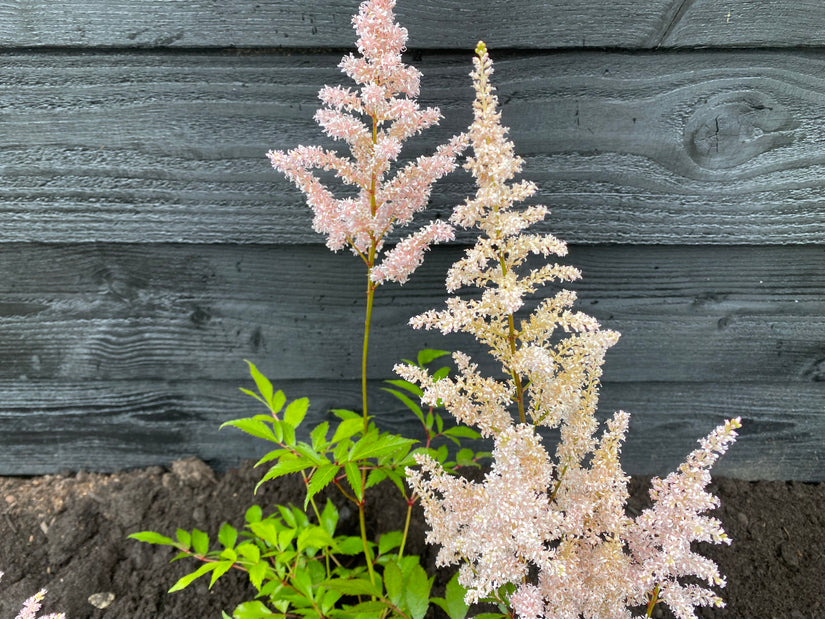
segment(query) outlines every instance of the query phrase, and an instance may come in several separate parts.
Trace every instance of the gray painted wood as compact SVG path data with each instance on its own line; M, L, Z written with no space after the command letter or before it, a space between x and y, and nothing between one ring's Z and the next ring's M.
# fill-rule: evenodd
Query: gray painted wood
M238 385L252 387L251 380L239 381L191 381L167 380L119 382L0 381L5 403L0 419L4 431L0 436L0 474L42 474L62 469L110 471L153 464L165 464L178 457L197 455L220 469L236 465L243 458L261 457L271 446L231 428L218 430L223 421L260 413L259 405L237 390ZM604 419L620 408L631 413L631 426L621 459L627 473L664 475L675 468L706 434L727 417L741 414L744 424L739 441L714 469L714 473L748 479L822 480L825 454L821 438L825 432L822 383L797 384L769 383L644 383L608 383L603 386L599 418ZM309 395L312 409L307 424L329 419L328 408L357 407L361 395L356 381L336 382L276 381L290 399ZM418 436L414 417L373 382L371 402L378 424L410 436Z
M794 47L822 46L825 41L825 13L819 0L803 0L796 2L787 2L783 0L747 0L721 3L714 0L688 0L674 4L679 6L678 12L660 40L661 47L715 47L719 48L736 47Z
M24 54L9 56L0 73L0 203L4 241L86 242L317 243L302 196L267 164L266 150L324 142L313 120L319 86L344 79L335 68L338 55L286 56L272 55ZM734 52L662 55L580 54L504 58L496 67L504 118L519 151L527 160L525 175L541 185L540 199L554 210L548 228L573 243L725 244L820 243L825 236L823 189L825 174L825 125L820 121L825 59L809 53ZM469 124L468 64L453 57L429 56L418 64L425 72L423 104L441 103L445 124L410 142L409 158L427 152ZM458 173L438 183L432 204L443 216L474 187Z
M298 192L268 166L266 150L325 142L312 120L318 88L345 80L335 67L355 39L349 22L358 0L234 2L19 0L0 5L0 273L0 445L0 474L36 474L68 469L116 470L197 455L222 468L265 449L237 432L216 430L221 421L254 412L235 387L249 383L243 358L252 359L293 397L311 395L315 421L331 406L360 407L358 381L363 279L356 259L327 253ZM579 305L624 335L607 357L602 416L620 407L634 414L624 460L630 474L667 473L721 418L743 415L743 438L714 472L752 479L825 480L825 269L825 128L822 119L825 19L820 1L619 0L615 2L491 0L400 0L397 14L410 33L410 58L424 73L421 104L442 106L444 123L410 143L404 157L418 157L468 125L471 94L468 76L472 48L480 37L491 47L505 123L553 215L544 228L574 244L569 261L583 268ZM411 418L378 389L395 361L425 346L479 350L468 340L398 329L410 315L442 303L444 270L473 236L461 232L455 247L436 249L412 282L379 291L370 368L374 409L385 426L409 433ZM444 217L472 188L465 174L438 183L431 213Z
M216 430L224 420L255 413L254 403L235 390L250 383L242 357L250 358L291 398L310 395L316 418L331 407L359 408L358 361L362 285L352 256L330 254L320 247L71 244L67 245L6 244L0 247L0 269L10 274L0 295L0 348L3 352L0 473L35 474L60 468L106 470L163 462L195 454L222 468L265 449L239 433ZM663 473L677 464L697 439L727 416L742 415L747 423L746 437L717 472L748 478L823 478L825 331L822 320L823 247L730 247L726 248L613 246L572 248L570 259L584 270L585 278L578 286L581 306L625 334L606 363L602 417L621 407L635 415L625 454L626 468L633 473ZM438 247L408 285L378 290L371 365L373 409L385 425L405 433L415 431L397 404L380 394L380 378L392 377L391 364L424 346L446 347L451 339L409 331L399 337L398 328L410 314L440 303L443 271L459 250Z
M584 0L477 0L470 4L463 0L400 0L396 11L401 23L410 30L410 48L472 49L480 38L497 47L515 47L539 49L605 47L638 49L642 48L698 46L779 47L821 45L825 39L825 22L818 0L800 0L791 4L780 0L733 0L723 3L700 0L619 0L612 2L588 2ZM250 48L350 47L355 39L349 21L358 8L358 0L314 0L310 2L237 0L231 3L202 0L108 0L104 3L85 0L61 0L45 3L34 0L17 0L0 4L0 45L7 47L158 48Z
M248 357L277 379L359 379L364 303L362 263L349 254L333 255L322 247L151 245L50 245L0 244L0 269L8 275L0 294L0 380L13 378L112 381L146 380L243 379L247 372L241 360ZM568 260L584 270L584 279L573 287L580 292L580 307L624 335L609 355L604 379L611 382L664 381L778 381L801 383L825 379L825 336L823 247L718 248L712 253L696 247L607 247L574 247ZM413 357L421 347L461 349L469 353L484 352L471 338L411 330L405 326L410 316L444 304L443 278L447 268L460 254L457 249L435 248L409 283L380 288L376 296L369 374L374 378L386 377L401 356Z

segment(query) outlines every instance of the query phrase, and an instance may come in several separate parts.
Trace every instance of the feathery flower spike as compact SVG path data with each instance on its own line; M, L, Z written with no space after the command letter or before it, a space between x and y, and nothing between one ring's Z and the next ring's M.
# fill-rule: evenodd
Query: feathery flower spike
M358 38L356 43L359 55L347 54L338 67L358 85L355 90L338 86L324 86L318 94L323 106L315 115L315 120L332 139L345 142L351 152L351 158L317 146L300 146L287 152L274 150L267 153L273 167L286 175L306 196L307 203L314 211L313 227L317 232L327 235L327 246L334 251L348 247L365 261L372 282L378 284L388 281L404 283L423 260L423 254L432 244L453 239L453 228L445 222L435 221L407 237L386 253L382 262L376 262L387 236L395 227L409 224L415 214L427 206L434 182L454 169L457 157L466 146L466 136L459 135L437 148L434 154L420 157L390 176L390 170L398 158L405 140L438 123L441 111L434 107L420 109L416 100L419 93L420 71L402 62L408 32L394 21L395 0L370 0L362 3L353 21ZM337 198L312 170L334 172L344 185L353 187L357 195Z
M731 420L708 436L674 475L653 482L653 506L633 521L625 512L628 479L618 462L630 415L620 411L607 421L605 431L597 438L596 411L601 370L607 349L617 341L618 333L601 329L596 319L572 309L576 294L564 289L542 301L525 319L515 320L525 310L525 298L544 283L573 281L579 277L577 269L555 264L527 270L524 263L531 254L565 256L566 244L550 235L525 232L548 214L544 206L516 206L537 191L534 183L512 181L523 165L501 122L490 77L493 69L484 43L478 43L472 76L476 94L473 125L468 130L473 153L465 165L477 182L477 195L456 208L451 220L455 225L476 227L482 235L450 269L446 283L449 293L470 285L481 289L480 299L449 297L446 309L429 311L410 320L414 327L467 332L488 346L503 370L504 380L483 377L467 354L455 353L456 375L436 380L420 367L398 364L395 372L422 388L422 404L442 404L461 423L472 425L494 442L492 467L480 484L447 474L434 458L416 455L420 470L408 469L409 484L420 497L430 529L426 541L440 545L437 565L459 564L459 583L467 589L465 602L490 601L508 606L517 618L631 619L631 608L647 605L647 617L658 600L667 604L679 619L694 617L693 607L723 603L713 591L679 582L682 576L696 576L712 585L725 585L714 563L690 551L691 541L729 542L717 520L701 515L719 502L703 490L710 479L708 469L734 440L740 420ZM536 426L559 427L560 433L554 460L545 449Z

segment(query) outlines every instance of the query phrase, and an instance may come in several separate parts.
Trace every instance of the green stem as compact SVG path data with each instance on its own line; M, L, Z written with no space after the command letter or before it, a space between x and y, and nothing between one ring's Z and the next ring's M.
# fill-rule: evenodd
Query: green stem
M516 397L520 421L523 425L527 422L524 408L524 391L520 376L515 370L511 370L511 374L516 388ZM509 335L509 339L511 354L515 357L516 351L516 334L513 315L509 313L508 317Z
M360 501L358 505L359 511L359 522L363 549L370 580L371 584L375 585L375 574L373 564L373 558L369 546L366 534L366 532L364 501Z
M399 562L402 559L405 546L408 535L411 519L411 515L413 504L412 500L408 500L408 505L405 523L403 533L402 539L398 553L398 558Z
M362 407L364 423L364 433L368 432L368 414L367 391L367 367L369 338L374 298L376 287L374 283L369 280L369 269L368 276L365 323L363 341L362 356L361 379L362 401ZM370 262L374 263L374 248L370 253Z
M648 604L646 613L645 617L649 618L652 617L652 613L654 607L658 601L659 585L657 584L652 592L651 597Z

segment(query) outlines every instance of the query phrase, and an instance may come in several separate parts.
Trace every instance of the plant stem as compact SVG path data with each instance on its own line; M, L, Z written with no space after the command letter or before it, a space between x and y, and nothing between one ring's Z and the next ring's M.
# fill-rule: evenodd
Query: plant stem
M361 380L362 400L362 408L364 423L364 433L368 432L368 413L367 390L367 367L369 338L373 306L374 298L376 287L374 283L369 280L369 273L368 275L365 324L364 330L362 354ZM370 261L373 262L375 252L371 251Z
M367 567L371 584L375 585L375 575L373 565L373 558L369 546L366 534L366 532L364 501L360 501L358 506L359 508L359 521L362 543Z
M408 536L409 528L411 520L411 513L413 504L412 500L408 500L408 504L406 517L401 544L400 545L398 553L398 560L400 561L403 556L404 551L406 542Z
M652 592L651 597L648 604L646 613L645 617L649 618L652 617L652 613L654 607L658 601L659 585L657 584Z

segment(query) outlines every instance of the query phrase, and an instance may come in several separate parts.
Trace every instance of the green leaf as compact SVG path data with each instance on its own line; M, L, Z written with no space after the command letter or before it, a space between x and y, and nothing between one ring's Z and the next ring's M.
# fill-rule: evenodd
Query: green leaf
M478 432L471 428L466 426L457 426L444 430L443 434L450 437L471 439L474 440L481 438L481 436Z
M284 421L297 428L303 420L309 407L309 399L305 397L294 400L287 406L284 412Z
M328 499L320 516L320 524L325 531L331 535L334 535L337 525L339 516L338 511L334 504Z
M363 423L363 416L360 414L350 410L346 409L331 409L330 412L340 419L345 420L355 418L360 419Z
M391 393L403 403L423 422L423 414L420 406L404 393L393 389L384 388L381 390Z
M400 448L409 446L416 442L415 440L387 433L379 434L375 431L371 431L355 443L350 451L350 460L355 461L360 459L375 458L390 454Z
M192 547L195 553L199 555L205 555L208 553L209 545L209 539L207 533L194 528L191 535Z
M240 391L252 397L266 406L269 407L269 403L264 400L260 395L250 390L240 387Z
M403 594L403 574L399 566L394 562L390 562L385 566L383 574L384 584L388 597L394 606L398 606L401 602Z
M436 359L450 354L450 352L448 351L432 349L424 349L418 352L417 359L419 367L424 367Z
M301 458L289 459L283 458L268 470L255 487L255 492L266 481L277 478L290 473L301 471L314 466L313 463Z
M304 506L305 510L309 504L310 499L321 490L331 483L340 470L340 466L333 464L327 464L316 469L312 476L308 485Z
M212 573L211 580L209 585L209 589L211 589L215 582L230 569L234 565L234 561L220 561L215 564L216 566Z
M446 586L445 597L446 606L441 608L449 615L450 619L465 619L469 610L469 606L465 603L464 599L466 594L466 589L458 583L458 573L455 573Z
M337 591L331 590L327 590L322 596L320 604L322 613L326 615L333 608L338 600L342 597L342 593Z
M360 540L362 538L352 535L348 537L339 537L336 539L337 545L336 550L336 554L349 555L357 555L364 552L364 543Z
M322 422L314 428L310 434L313 449L317 451L322 450L327 446L326 436L329 426L329 422Z
M345 617L351 617L355 619L381 618L389 606L384 602L378 601L367 601L358 604L352 607L342 611L338 611L336 616Z
M413 619L423 619L429 605L429 595L432 584L423 568L419 565L414 565L406 582L405 593L406 605Z
M346 419L341 422L336 429L331 442L335 443L351 437L363 430L364 424L362 418L355 418L351 419Z
M245 418L227 421L220 425L220 429L229 426L235 427L257 438L260 438L271 442L280 443L279 439L273 432L272 428L268 425L259 420L252 418Z
M178 541L183 548L188 550L191 546L191 537L190 533L182 529L178 528L176 531L176 537Z
M386 471L379 469L373 469L369 474L366 481L365 490L376 485L388 477Z
M363 500L363 482L360 469L354 462L345 462L344 467L348 483L349 483L359 502Z
M258 563L261 557L260 550L254 542L249 541L238 545L235 551L243 558L253 563Z
M195 580L200 577L217 568L218 563L205 563L195 571L179 579L172 588L169 589L168 593L172 593L184 589Z
M347 595L364 595L376 597L380 597L382 592L377 586L372 584L368 579L346 578L338 578L324 581L323 585L327 588L342 592Z
M311 601L313 599L312 582L310 575L305 569L298 568L293 573L291 581L296 590ZM305 530L302 534L307 533Z
M298 526L296 515L293 510L286 506L278 505L277 507L285 523L289 526L293 528L297 528Z
M337 539L337 554L350 555L357 555L363 553L363 544L360 537L352 536L347 537Z
M301 442L294 446L295 451L308 460L314 466L321 466L325 464L329 464L329 461L310 446L305 443Z
M298 537L297 544L298 550L302 552L309 548L319 550L333 546L335 543L333 537L322 528L317 526L313 526L308 528L303 529Z
M256 384L257 388L267 405L271 405L273 400L274 390L272 385L268 378L263 375L251 361L245 360L249 367L250 373Z
M296 443L295 431L295 427L288 423L282 421L281 425L283 433L283 440L284 444L290 447L294 447Z
M264 579L267 573L267 564L264 562L256 562L248 568L248 577L252 585L259 591L260 591Z
M271 461L282 457L285 455L291 456L292 452L287 449L276 449L269 452L263 456L254 465L256 468L261 465Z
M384 382L405 390L420 398L423 394L423 390L417 385L408 381L401 379L392 379L383 381ZM386 391L390 391L389 389L385 389Z
M449 367L443 367L434 372L431 372L431 376L434 382L444 378L449 375L450 369Z
M235 550L231 548L225 548L222 552L221 550L219 557L234 564L238 561L238 556Z
M400 546L403 540L403 533L400 531L391 531L381 535L378 542L379 552L381 555L386 554L391 550Z
M141 531L129 535L128 538L147 543L161 545L165 545L175 547L179 547L178 543L170 538L151 531Z
M275 618L279 619L284 617L284 613L272 613L261 601L249 601L243 603L236 607L233 613L232 619L264 619Z
M399 491L402 496L406 496L406 491L407 489L405 483L406 477L402 475L395 471L387 470L387 475L391 481L395 484Z
M460 449L456 455L456 461L459 466L466 466L475 464L474 459L475 454L472 450L467 448L462 448L464 449Z
M245 517L246 522L252 523L255 522L259 522L262 518L262 510L261 506L257 505L253 505L246 510Z

